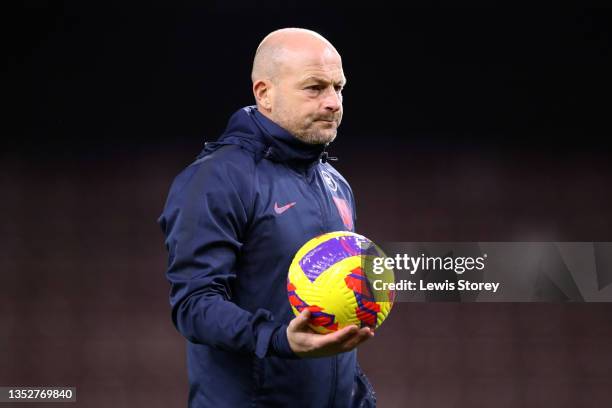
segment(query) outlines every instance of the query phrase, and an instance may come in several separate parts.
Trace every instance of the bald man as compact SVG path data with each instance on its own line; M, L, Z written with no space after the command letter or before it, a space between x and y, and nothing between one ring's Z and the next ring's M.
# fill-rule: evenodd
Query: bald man
M223 135L215 143L207 143L197 159L177 176L171 187L165 207L158 221L165 235L169 258L166 276L171 285L170 299L173 321L179 332L188 339L189 407L375 407L375 397L371 386L357 364L355 348L374 335L370 329L351 326L330 334L317 334L308 328L309 311L305 309L294 319L287 297L286 277L293 256L305 242L323 233L341 230L354 230L355 207L353 194L348 183L328 162L326 147L335 139L342 117L342 90L346 83L340 55L330 42L316 32L295 28L276 30L264 38L257 49L251 74L256 105L242 108L232 116Z

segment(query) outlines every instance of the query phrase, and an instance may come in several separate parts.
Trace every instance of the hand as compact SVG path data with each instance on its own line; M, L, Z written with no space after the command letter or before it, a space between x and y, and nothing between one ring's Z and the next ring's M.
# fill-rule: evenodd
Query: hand
M312 357L322 357L335 355L344 352L350 351L370 338L374 336L374 331L368 327L359 329L356 325L347 326L338 331L327 334L320 334L316 332L308 326L308 321L310 317L310 312L306 307L298 316L291 321L287 328L287 337L291 348L295 354L303 358Z

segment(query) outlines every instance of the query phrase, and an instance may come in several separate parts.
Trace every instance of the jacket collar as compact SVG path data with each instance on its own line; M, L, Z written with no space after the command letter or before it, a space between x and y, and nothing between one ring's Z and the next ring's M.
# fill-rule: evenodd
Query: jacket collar
M298 139L283 128L259 112L255 106L247 107L253 120L258 127L260 129L267 146L265 157L274 161L289 162L294 162L298 164L307 164L319 160L325 151L327 144L317 144L319 145L308 144Z
M239 110L232 115L224 132L216 142L207 142L201 152L197 157L201 158L215 151L223 145L238 145L254 154L257 161L263 158L277 162L285 162L297 168L307 169L314 163L320 160L324 163L328 160L338 160L329 156L326 151L327 144L315 145L308 144L301 141L277 124L260 113L255 106L248 106Z

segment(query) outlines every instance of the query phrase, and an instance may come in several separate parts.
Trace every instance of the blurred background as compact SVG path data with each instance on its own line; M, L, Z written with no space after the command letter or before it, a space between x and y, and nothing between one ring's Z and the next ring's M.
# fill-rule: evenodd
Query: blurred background
M184 341L171 324L165 276L166 255L157 221L173 177L193 160L205 142L217 139L232 112L253 102L250 85L251 62L258 43L270 30L290 26L310 28L326 36L341 52L347 81L344 122L329 153L340 158L335 165L352 184L358 207L357 231L376 241L612 241L611 44L611 10L604 8L503 8L484 4L461 7L421 2L412 7L340 6L322 2L247 3L191 2L176 6L152 2L145 7L75 2L23 1L21 10L2 13L4 36L8 41L3 64L5 99L9 104L0 156L0 321L0 386L77 386L77 407L186 407L187 379ZM605 407L612 398L612 304L499 304L398 303L375 339L359 349L361 364L377 390L379 407Z

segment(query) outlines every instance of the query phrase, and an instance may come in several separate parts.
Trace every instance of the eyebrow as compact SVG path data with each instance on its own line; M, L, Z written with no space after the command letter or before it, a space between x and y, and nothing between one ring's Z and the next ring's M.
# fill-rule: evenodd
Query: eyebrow
M331 82L327 80L320 77L314 76L309 76L299 82L303 84L307 82L312 81L319 83L327 84ZM336 82L334 81L330 81L333 83L341 86L345 86L347 81L346 78L343 77L340 81Z

